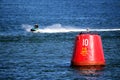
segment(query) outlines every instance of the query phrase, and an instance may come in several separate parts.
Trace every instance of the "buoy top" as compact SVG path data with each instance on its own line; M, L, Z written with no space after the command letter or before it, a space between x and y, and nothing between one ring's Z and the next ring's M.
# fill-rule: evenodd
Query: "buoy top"
M95 33L91 32L83 32L79 33L79 35L86 34L94 35L98 35L100 34L93 32Z

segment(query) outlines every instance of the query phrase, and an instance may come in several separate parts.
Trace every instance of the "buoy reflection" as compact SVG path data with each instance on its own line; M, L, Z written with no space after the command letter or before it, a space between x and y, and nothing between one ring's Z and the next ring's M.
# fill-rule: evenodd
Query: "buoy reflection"
M84 66L76 67L72 67L75 69L82 75L95 76L99 76L101 73L103 69L104 71L104 66L99 66L93 65L95 66Z

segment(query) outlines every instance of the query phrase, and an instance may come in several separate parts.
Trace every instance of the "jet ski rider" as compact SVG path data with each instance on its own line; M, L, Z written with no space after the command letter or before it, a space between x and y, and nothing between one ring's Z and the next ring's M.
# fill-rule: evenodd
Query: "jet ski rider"
M37 23L36 25L35 23L34 28L31 29L31 31L35 31L39 29L39 27Z

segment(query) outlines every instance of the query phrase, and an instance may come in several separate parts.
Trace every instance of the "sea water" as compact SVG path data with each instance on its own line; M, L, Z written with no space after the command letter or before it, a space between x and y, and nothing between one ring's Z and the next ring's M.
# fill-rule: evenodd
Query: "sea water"
M119 80L120 78L119 73L120 75L120 18L120 0L0 0L0 80ZM74 46L75 37L81 32L87 31L85 30L88 29L93 32L100 34L102 40L105 58L106 62L106 66L101 70L91 70L93 69L85 70L81 70L70 67L70 63L73 52ZM31 28L33 28L34 24L39 24L40 31L36 33L29 32Z

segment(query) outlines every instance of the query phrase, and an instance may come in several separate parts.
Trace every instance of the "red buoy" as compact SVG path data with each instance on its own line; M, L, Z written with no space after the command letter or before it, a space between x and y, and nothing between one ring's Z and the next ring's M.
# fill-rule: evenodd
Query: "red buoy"
M94 66L98 65L102 66L103 65L104 67L105 63L104 55L103 51L101 38L98 34L86 33L82 33L78 35L77 35L75 43L75 46L71 62L71 66L88 66L92 65L90 66L96 65Z

